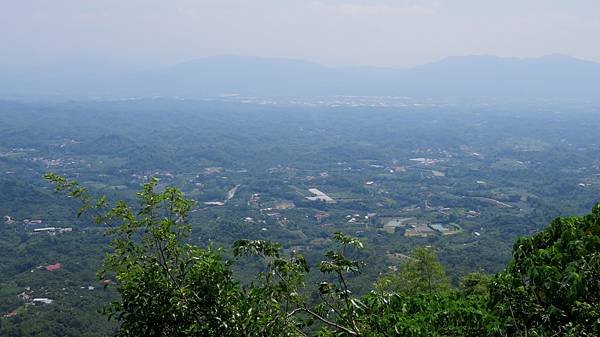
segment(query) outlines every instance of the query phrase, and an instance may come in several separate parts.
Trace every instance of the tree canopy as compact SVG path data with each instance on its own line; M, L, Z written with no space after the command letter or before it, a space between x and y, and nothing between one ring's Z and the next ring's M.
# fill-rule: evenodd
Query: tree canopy
M499 314L511 318L508 322L510 333L538 335L600 336L600 204L596 204L591 214L577 217L563 217L555 219L547 228L531 237L523 237L514 242L513 257L506 270L495 276L490 288L491 304Z

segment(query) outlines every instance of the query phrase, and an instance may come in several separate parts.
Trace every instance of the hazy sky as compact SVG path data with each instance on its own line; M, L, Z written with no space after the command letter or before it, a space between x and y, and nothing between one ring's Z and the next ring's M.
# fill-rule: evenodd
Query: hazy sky
M0 66L29 66L80 58L105 59L113 62L146 66L170 64L210 55L233 54L306 59L329 65L372 65L402 67L425 63L453 55L480 54L527 57L555 53L562 53L600 62L600 0L346 0L57 0L0 0Z

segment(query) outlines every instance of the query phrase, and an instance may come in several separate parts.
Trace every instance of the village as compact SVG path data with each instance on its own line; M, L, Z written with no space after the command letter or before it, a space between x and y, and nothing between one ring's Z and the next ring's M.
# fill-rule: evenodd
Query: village
M525 220L536 216L536 209L553 205L536 185L521 183L535 174L540 159L525 158L533 149L525 143L510 145L519 151L511 156L492 152L484 147L465 146L416 146L387 154L356 151L330 157L261 161L245 160L222 162L191 156L184 166L167 165L157 168L133 164L125 155L85 154L70 150L85 145L85 141L65 139L54 141L50 149L27 147L0 148L0 179L13 182L3 186L3 191L19 188L18 180L31 181L48 212L41 207L25 210L18 201L1 211L2 225L15 245L35 245L37 258L13 272L16 276L2 281L10 303L0 314L5 319L21 315L28 308L56 307L75 300L108 296L103 290L116 284L112 279L95 280L94 275L102 257L98 252L106 248L105 228L75 216L77 205L70 203L61 204L60 198L41 177L48 170L77 180L95 195L107 195L110 199L132 201L136 191L152 177L156 178L159 191L171 185L180 188L195 204L187 222L192 226L191 242L199 245L212 244L226 249L241 236L281 242L284 252L300 252L315 260L332 246L332 234L339 231L362 239L374 258L369 261L373 269L392 270L408 258L415 246L427 246L439 251L442 262L458 266L466 264L459 259L469 259L469 266L493 271L502 264L493 248L510 241L516 236L529 234L533 225ZM570 178L564 185L581 193L592 193L600 187L600 165L569 169ZM456 276L467 269L455 270ZM69 247L83 254L69 251ZM53 208L55 203L63 208Z

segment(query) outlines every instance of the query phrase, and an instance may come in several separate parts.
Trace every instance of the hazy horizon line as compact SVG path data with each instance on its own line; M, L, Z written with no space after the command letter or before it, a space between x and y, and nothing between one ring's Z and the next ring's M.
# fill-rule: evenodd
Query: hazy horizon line
M268 56L256 54L241 54L223 53L208 55L204 55L192 58L183 59L175 62L159 62L152 64L138 65L138 70L146 70L156 68L168 68L195 62L200 60L232 58L264 60L272 60L298 62L316 65L327 68L372 68L396 70L402 70L411 69L452 59L469 58L492 58L502 60L524 61L529 60L536 60L553 57L561 57L579 61L600 64L600 60L589 59L571 55L566 53L554 52L555 53L544 54L536 56L507 56L487 53L475 54L457 54L449 55L430 61L426 61L410 66L390 66L370 64L332 64L313 60L306 58L300 58L281 56ZM62 67L71 63L75 65L106 66L110 66L118 68L135 68L137 62L131 61L120 62L117 60L110 58L95 56L74 56L43 64L37 64L26 66L0 66L0 69L19 70L26 70L40 68L50 68L58 66Z

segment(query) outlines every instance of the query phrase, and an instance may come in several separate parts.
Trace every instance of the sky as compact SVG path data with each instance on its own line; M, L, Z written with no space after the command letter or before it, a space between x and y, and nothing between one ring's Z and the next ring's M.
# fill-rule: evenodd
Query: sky
M388 67L409 67L459 55L488 54L507 57L535 57L555 53L566 54L587 60L600 61L600 0L303 0L0 0L0 67L35 67L74 60L149 67L169 65L202 57L226 54L301 59L333 66L364 65Z

